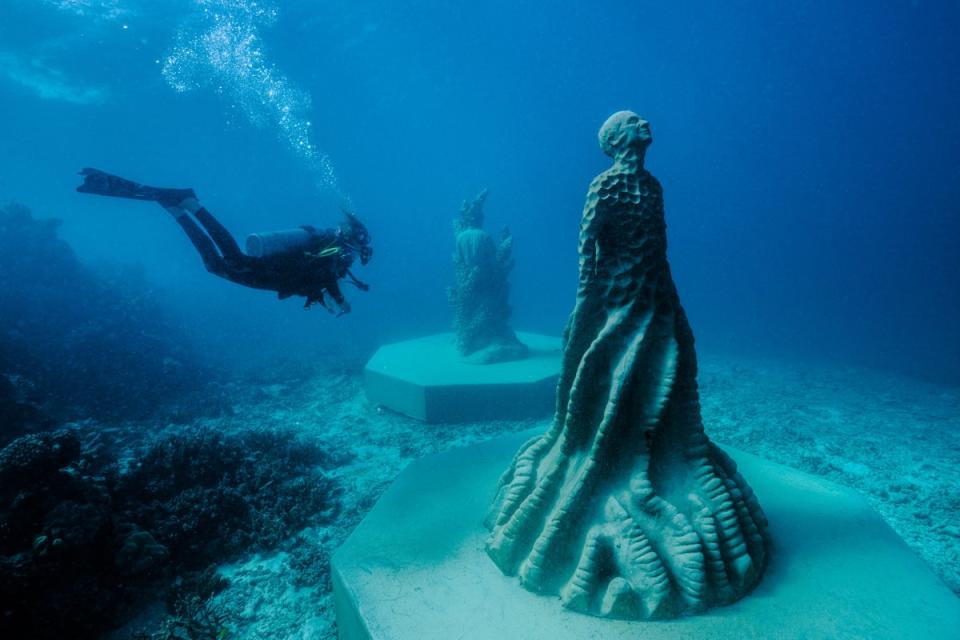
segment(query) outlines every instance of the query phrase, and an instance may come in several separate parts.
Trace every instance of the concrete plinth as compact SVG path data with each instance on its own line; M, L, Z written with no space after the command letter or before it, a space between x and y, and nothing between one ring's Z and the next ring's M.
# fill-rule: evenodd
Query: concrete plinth
M499 419L511 419L549 415L554 407L556 386L562 354L560 338L519 332L517 337L529 347L529 357L516 361L490 364L475 364L464 361L456 350L453 333L446 333L387 345L379 349L367 364L364 375L367 395L371 402L426 422L460 422Z
M770 565L758 589L737 603L699 615L670 621L645 622L598 619L564 610L558 598L538 596L523 590L516 579L504 576L484 553L485 530L481 525L499 477L522 442L534 433L524 433L426 458L408 466L333 558L332 570L337 621L341 640L505 640L620 639L669 640L708 638L712 640L781 639L956 640L960 629L960 602L857 493L815 477L730 449L768 515L774 546Z

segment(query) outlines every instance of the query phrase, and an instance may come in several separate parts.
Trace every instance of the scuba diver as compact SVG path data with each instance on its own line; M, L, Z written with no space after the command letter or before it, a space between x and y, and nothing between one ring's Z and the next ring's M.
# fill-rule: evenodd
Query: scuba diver
M359 257L360 263L365 266L372 256L371 238L365 226L352 212L344 209L346 219L338 228L321 230L308 226L283 231L252 235L247 238L246 253L242 251L229 231L200 204L193 190L150 187L92 168L85 168L80 172L84 183L77 187L78 192L156 202L169 212L181 226L202 258L208 272L247 287L277 292L281 300L295 295L306 297L305 310L316 302L340 316L350 311L350 305L340 290L339 281L344 279L365 292L370 287L356 278L350 270L355 257Z

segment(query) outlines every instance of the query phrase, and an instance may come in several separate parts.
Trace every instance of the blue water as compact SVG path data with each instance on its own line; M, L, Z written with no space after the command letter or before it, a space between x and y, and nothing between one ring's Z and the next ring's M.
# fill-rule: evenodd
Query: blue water
M454 221L462 202L487 187L486 226L493 233L508 225L514 235L513 324L517 330L558 335L573 305L577 281L577 235L587 184L610 163L597 146L597 129L612 112L630 108L650 120L654 138L646 166L664 185L671 266L701 354L704 417L711 437L860 490L956 594L960 592L956 487L960 372L960 4L952 0L728 2L364 0L0 0L0 601L0 637L93 637L121 626L120 639L179 620L204 618L211 637L334 638L328 558L406 464L422 455L536 425L507 421L432 428L376 408L364 399L361 365L383 343L449 330ZM190 187L241 242L249 233L339 224L341 205L355 210L374 236L374 260L354 270L371 291L343 287L353 311L341 318L211 276L178 225L155 204L77 194L82 167L96 167L156 186Z
M461 200L489 186L488 225L513 229L517 266L512 286L517 326L558 332L573 302L576 229L587 182L607 164L594 139L605 116L623 107L639 111L652 122L655 140L647 165L665 186L672 266L701 348L799 355L882 366L944 380L960 380L960 338L955 326L960 306L960 92L958 88L960 8L954 2L652 3L626 2L255 2L251 0L8 0L0 10L0 195L65 221L61 232L83 259L142 263L191 325L221 351L240 342L256 352L331 340L370 343L445 327L449 320L443 288L450 282L451 222ZM373 285L370 294L350 293L354 313L337 321L209 277L178 228L155 206L75 195L76 169L92 165L149 183L191 186L237 235L303 224L334 225L340 201L351 202L375 234L376 260L361 274Z

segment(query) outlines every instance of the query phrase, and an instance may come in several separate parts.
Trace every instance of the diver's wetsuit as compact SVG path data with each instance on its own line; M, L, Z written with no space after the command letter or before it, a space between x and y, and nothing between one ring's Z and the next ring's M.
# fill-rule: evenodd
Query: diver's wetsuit
M313 236L309 246L290 251L262 257L251 256L243 253L232 235L209 211L202 207L194 213L195 220L189 215L178 215L176 219L200 254L207 270L211 273L241 285L264 290L276 291L281 299L296 295L306 297L306 307L316 302L324 303L325 292L341 307L346 303L339 286L339 279L349 275L349 269L355 257L349 247L339 246L336 232L331 229L319 231L311 227L303 227ZM320 252L334 247L339 250L334 255L319 256Z
M366 227L351 212L346 212L346 226L320 231L308 226L301 227L311 236L308 242L290 250L261 257L245 255L227 229L208 211L200 205L193 190L150 187L91 167L80 171L84 179L77 192L157 202L174 216L200 254L207 270L216 275L241 285L264 290L276 291L281 299L297 295L306 297L306 307L318 302L329 308L326 302L327 294L339 306L341 315L349 311L349 306L339 287L339 280L346 277L363 291L369 287L354 277L350 270L356 254L365 266L373 252Z

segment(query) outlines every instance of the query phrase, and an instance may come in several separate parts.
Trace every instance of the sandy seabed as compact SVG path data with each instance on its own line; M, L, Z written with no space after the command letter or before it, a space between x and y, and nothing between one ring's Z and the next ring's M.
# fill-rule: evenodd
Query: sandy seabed
M710 438L858 490L954 592L960 595L960 390L868 369L805 364L783 361L707 356L701 356L700 380L704 422ZM205 420L211 426L230 430L251 423L266 427L294 427L348 461L332 472L344 489L342 509L331 525L299 531L285 547L299 550L253 555L219 568L231 585L211 601L210 606L226 619L230 638L300 640L337 638L327 566L330 555L346 538L393 479L414 459L440 451L547 424L547 419L449 425L426 425L369 405L363 393L362 376L339 373L294 383L261 385L242 394L230 417ZM303 585L303 558L315 565L316 584Z

